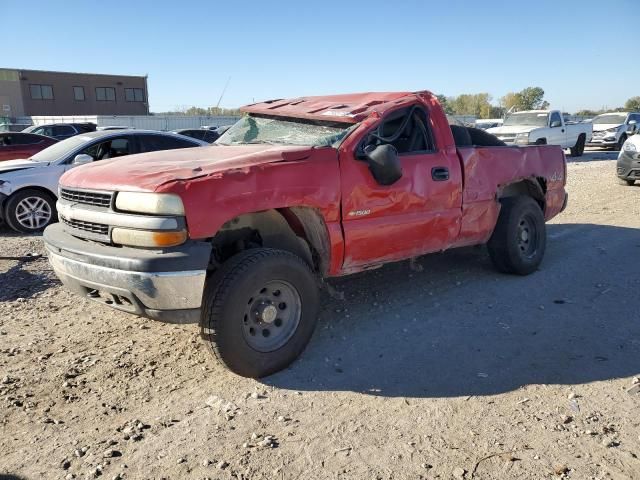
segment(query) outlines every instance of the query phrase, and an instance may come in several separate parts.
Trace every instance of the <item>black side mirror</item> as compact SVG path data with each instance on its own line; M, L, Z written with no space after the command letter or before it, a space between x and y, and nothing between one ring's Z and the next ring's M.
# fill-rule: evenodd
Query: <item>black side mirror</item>
M403 173L396 148L390 144L376 145L367 145L363 150L371 172L376 182L382 185L391 185L401 178Z

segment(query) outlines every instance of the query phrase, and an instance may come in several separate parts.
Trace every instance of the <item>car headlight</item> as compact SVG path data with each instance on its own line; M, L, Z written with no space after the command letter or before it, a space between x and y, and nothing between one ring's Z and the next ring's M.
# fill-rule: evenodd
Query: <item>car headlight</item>
M619 127L613 127L605 130L608 132L617 132L617 131Z
M116 198L115 206L119 210L130 212L163 215L185 215L184 206L180 197L176 194L162 193L134 192L118 192Z
M634 143L630 142L625 142L623 146L624 151L631 152L636 152L637 150L637 149Z
M516 134L515 141L516 144L528 144L529 142L529 134L530 133L526 132L524 133L520 133Z
M116 244L122 245L153 248L154 247L170 247L183 244L187 239L187 233L185 230L175 231L155 231L139 230L116 227L112 229L111 236L112 242Z

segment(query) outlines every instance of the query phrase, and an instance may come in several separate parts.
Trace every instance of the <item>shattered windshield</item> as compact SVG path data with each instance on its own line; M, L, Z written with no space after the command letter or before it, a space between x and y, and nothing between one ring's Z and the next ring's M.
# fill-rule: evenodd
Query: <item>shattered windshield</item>
M548 118L548 113L533 113L529 112L525 113L515 113L511 114L505 118L503 125L506 126L536 126L540 127L547 126Z
M246 115L222 135L215 143L223 145L262 144L276 144L310 146L331 146L345 138L354 126L342 123L316 121L300 119Z

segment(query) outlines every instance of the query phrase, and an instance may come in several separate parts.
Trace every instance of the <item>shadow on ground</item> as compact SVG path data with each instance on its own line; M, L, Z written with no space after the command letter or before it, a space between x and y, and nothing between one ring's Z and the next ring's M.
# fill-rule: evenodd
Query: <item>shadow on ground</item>
M617 160L620 152L617 150L610 150L594 148L584 150L583 156L577 157L573 157L567 154L566 158L568 163L577 163L595 161L613 161Z
M39 293L44 291L58 283L56 279L50 276L45 273L41 273L41 269L36 273L30 271L25 268L28 263L32 262L46 262L46 258L38 256L36 257L4 257L0 256L0 260L18 261L6 271L0 272L0 302L14 301L20 298L28 299Z
M311 343L300 359L288 369L266 379L265 384L295 390L355 391L389 397L442 397L497 394L531 384L562 384L571 385L637 375L640 371L640 311L637 307L637 294L640 289L640 271L636 260L640 255L640 229L584 224L548 225L549 240L546 257L539 271L526 277L504 275L494 272L484 249L462 249L421 258L422 272L413 271L406 262L390 265L379 270L335 280L331 283L345 295L345 302L326 297L320 322Z

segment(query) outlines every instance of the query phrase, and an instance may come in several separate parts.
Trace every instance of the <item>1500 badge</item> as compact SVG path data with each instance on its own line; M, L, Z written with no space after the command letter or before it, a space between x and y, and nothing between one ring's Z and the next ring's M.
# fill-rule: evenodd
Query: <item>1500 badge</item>
M353 217L357 217L369 215L371 213L370 209L366 209L364 210L358 210L349 212L348 216Z

